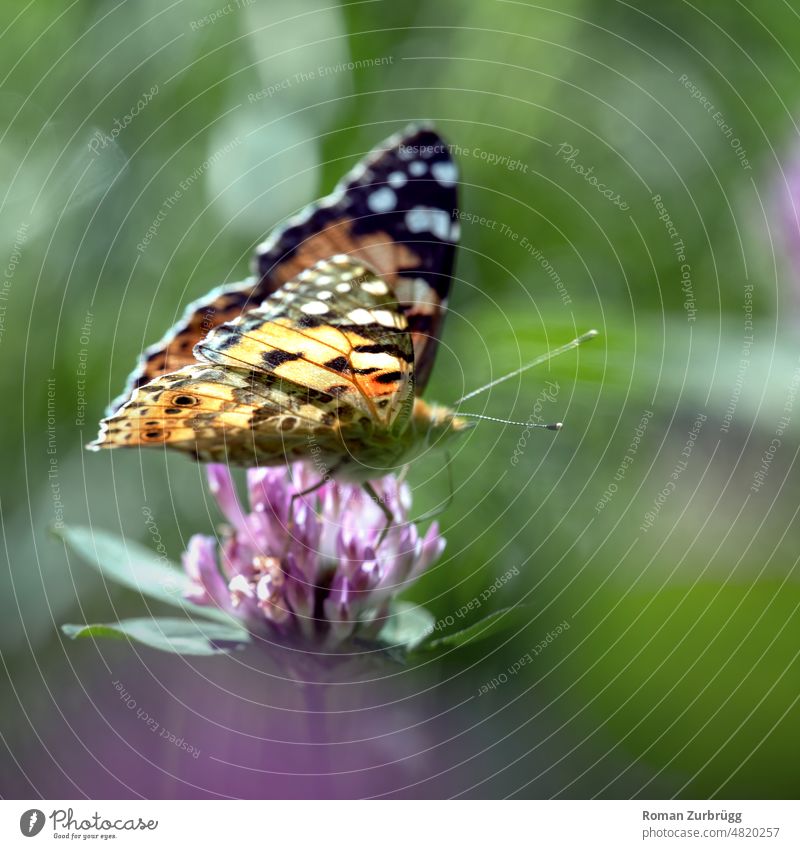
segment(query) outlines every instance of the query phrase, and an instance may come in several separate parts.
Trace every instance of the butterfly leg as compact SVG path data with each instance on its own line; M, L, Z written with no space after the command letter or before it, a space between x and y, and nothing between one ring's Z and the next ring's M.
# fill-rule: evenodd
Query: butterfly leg
M330 479L330 475L325 475L312 485L300 491L293 494L290 501L287 525L287 537L284 553L284 557L294 537L295 515L295 501L313 493L322 487Z
M454 500L454 481L451 463L451 458L449 452L445 452L447 477L448 479L448 495L444 504L429 511L414 519L413 522L420 522L435 518L445 512L451 507Z
M386 518L387 522L380 536L376 547L380 546L389 530L395 521L393 514L382 498L378 494L370 482L365 482L361 485L368 495L380 508Z

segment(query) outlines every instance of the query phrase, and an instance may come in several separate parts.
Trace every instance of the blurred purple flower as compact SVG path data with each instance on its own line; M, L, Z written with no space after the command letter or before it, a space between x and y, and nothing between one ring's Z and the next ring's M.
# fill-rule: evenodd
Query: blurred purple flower
M422 538L415 525L407 522L410 500L409 488L391 475L373 484L375 491L394 516L394 522L379 545L387 521L382 510L359 485L329 481L312 493L292 500L293 495L316 483L312 472L299 462L290 467L249 469L247 473L250 512L243 511L227 466L216 464L207 466L210 489L228 522L221 539L202 535L193 536L183 557L184 568L194 585L188 597L197 604L217 606L244 620L251 631L337 644L353 636L375 637L385 624L391 600L439 558L446 544L434 522Z

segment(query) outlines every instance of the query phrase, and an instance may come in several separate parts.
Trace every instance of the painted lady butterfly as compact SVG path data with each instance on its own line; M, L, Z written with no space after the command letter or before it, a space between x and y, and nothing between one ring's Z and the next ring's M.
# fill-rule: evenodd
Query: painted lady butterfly
M457 243L457 169L442 138L430 127L410 127L369 153L331 193L279 228L255 251L254 276L241 284L222 287L190 305L182 320L162 341L145 352L122 397L115 402L90 449L139 446L164 446L186 452L199 461L222 461L244 466L273 465L310 457L330 475L365 482L387 474L425 450L470 426L448 408L429 405L417 397L428 380L445 310Z

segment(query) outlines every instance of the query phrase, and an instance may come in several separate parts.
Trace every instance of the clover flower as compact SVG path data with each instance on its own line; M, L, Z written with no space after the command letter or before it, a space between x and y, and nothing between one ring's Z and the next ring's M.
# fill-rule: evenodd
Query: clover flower
M309 494L292 498L315 483L315 474L300 462L289 467L249 469L246 475L250 512L243 511L227 466L216 464L207 466L210 489L228 522L220 537L193 535L183 556L183 567L193 583L188 598L196 604L215 605L244 620L251 631L337 644L354 636L375 637L386 622L390 601L440 557L445 545L435 521L423 537L407 518L411 503L409 487L390 475L375 483L374 490L395 518L382 540L387 520L381 507L358 485L329 481Z

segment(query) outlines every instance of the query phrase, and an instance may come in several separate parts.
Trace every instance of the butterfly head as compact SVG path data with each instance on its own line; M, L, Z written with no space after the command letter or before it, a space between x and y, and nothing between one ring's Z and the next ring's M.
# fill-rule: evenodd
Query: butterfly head
M417 397L414 403L411 428L417 441L425 448L441 447L453 437L466 431L473 427L474 423L458 415L453 409L443 405L430 404Z

